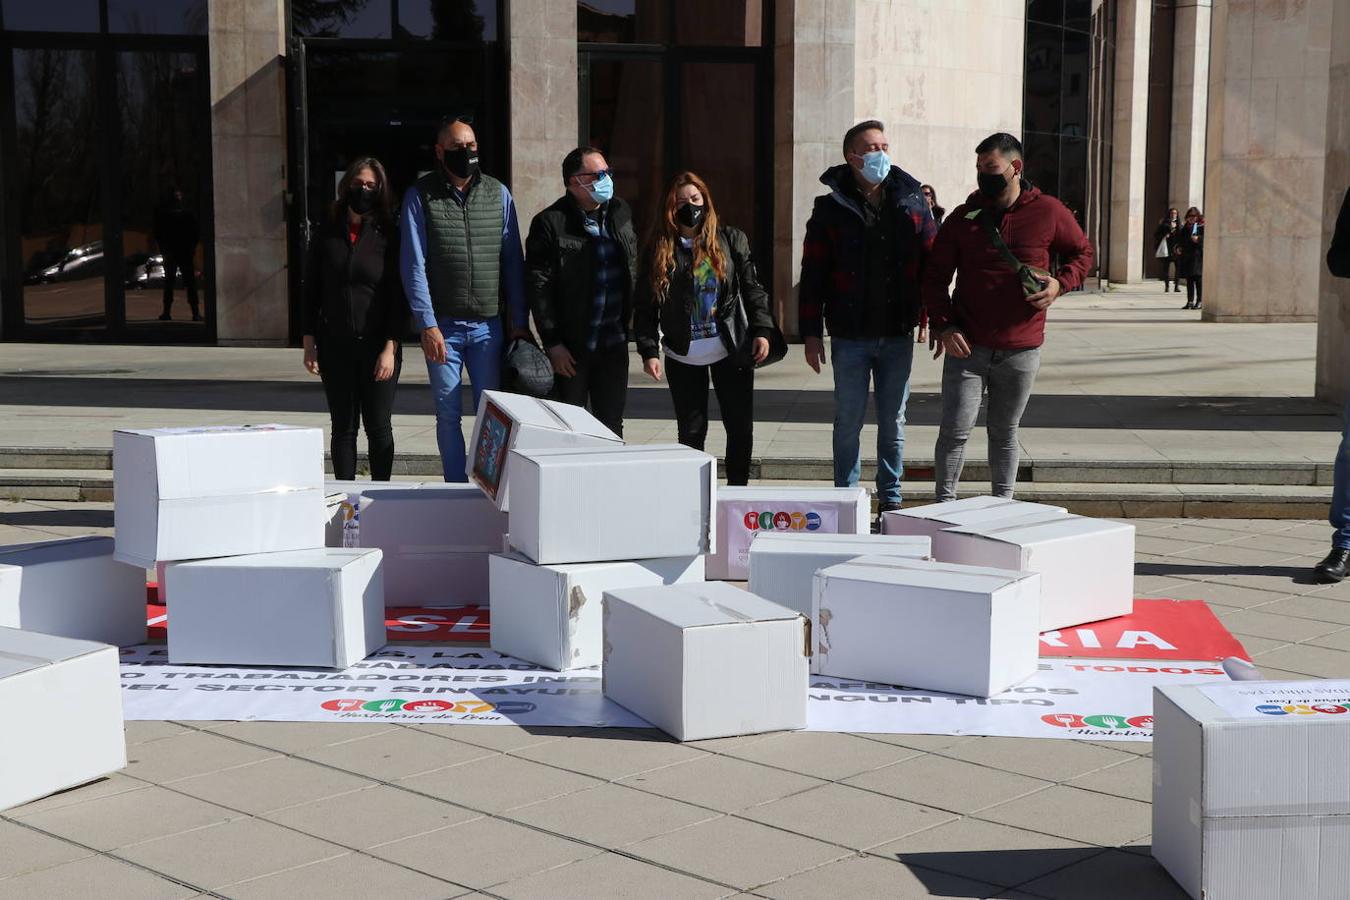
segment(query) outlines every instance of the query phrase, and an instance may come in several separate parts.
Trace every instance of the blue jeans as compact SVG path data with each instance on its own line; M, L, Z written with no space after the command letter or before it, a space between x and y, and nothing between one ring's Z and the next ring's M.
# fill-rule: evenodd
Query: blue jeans
M503 349L503 328L500 318L487 319L438 319L438 324L446 344L446 361L443 365L427 360L427 369L435 403L437 440L445 482L466 482L466 449L461 427L462 402L461 388L463 372L466 368L472 385L475 413L483 390L496 390L500 383L500 372Z
M835 390L835 413L833 429L834 484L838 487L857 486L861 470L860 432L863 425L871 379L875 388L875 407L878 426L877 449L877 495L880 504L898 506L901 502L905 413L914 348L912 334L878 339L831 339L831 353Z
M1342 436L1334 467L1334 485L1329 522L1336 530L1333 536L1333 546L1337 548L1350 549L1350 397L1348 399Z

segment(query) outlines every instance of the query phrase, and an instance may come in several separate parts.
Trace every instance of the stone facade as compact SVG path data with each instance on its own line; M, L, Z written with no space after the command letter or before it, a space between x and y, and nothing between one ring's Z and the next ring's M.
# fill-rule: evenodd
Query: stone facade
M1117 7L1110 234L1110 245L1106 255L1110 280L1117 282L1133 283L1143 280L1143 256L1146 237L1151 239L1152 227L1144 208L1151 15L1151 3L1147 0L1120 0Z
M509 183L516 201L523 234L528 231L530 219L563 193L559 166L564 156L577 145L578 128L577 51L577 6L574 0L508 0L503 35L508 63L510 107L509 131L511 154Z
M1183 213L1189 205L1204 209L1205 151L1209 74L1210 37L1212 0L1185 0L1176 6L1172 81L1171 166L1168 203Z

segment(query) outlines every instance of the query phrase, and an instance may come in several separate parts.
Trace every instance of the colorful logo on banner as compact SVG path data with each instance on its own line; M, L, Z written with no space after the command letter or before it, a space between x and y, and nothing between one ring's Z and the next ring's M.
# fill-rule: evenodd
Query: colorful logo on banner
M748 511L744 516L742 521L745 528L751 531L818 531L822 525L822 517L818 512L812 511Z
M1262 704L1254 707L1255 711L1267 715L1275 716L1294 715L1338 715L1350 712L1350 706L1338 704Z
M1040 718L1047 724L1068 729L1094 728L1112 731L1127 731L1131 729L1151 730L1153 726L1153 719L1151 715L1127 717L1115 714L1097 714L1084 716L1074 713L1065 713L1046 714Z
M406 700L394 698L367 700L356 698L340 698L325 701L320 704L321 709L333 712L360 713L364 712L381 713L437 713L482 714L495 713L502 715L522 714L534 711L537 704L523 701L503 701L495 704L475 699L464 701L450 701L430 699Z

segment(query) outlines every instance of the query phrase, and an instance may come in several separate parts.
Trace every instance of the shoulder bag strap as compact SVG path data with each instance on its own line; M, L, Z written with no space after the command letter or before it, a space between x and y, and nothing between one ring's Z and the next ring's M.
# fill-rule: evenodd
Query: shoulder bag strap
M982 228L994 248L1001 256L1009 267L1020 274L1023 264L1010 250L1002 238L998 228L993 222L991 216L983 215L984 209L980 208L966 214L966 218L975 220Z

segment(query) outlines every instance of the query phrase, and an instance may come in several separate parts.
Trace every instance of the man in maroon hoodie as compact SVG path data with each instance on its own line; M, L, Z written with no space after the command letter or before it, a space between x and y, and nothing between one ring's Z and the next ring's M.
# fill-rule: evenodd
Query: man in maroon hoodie
M929 316L935 359L946 353L942 385L943 414L935 454L936 500L955 500L968 436L976 421L984 391L988 389L988 457L994 496L1012 497L1018 462L1017 429L1038 372L1047 310L1063 292L1079 288L1093 261L1093 249L1073 216L1059 200L1042 193L1025 178L1022 144L1012 135L997 132L976 147L978 191L947 216L931 249L923 278L922 297ZM1028 294L1011 257L1025 266L1041 270ZM956 277L955 290L948 294L953 273ZM1058 258L1058 268L1050 270L1052 256ZM995 234L1006 247L998 249Z

